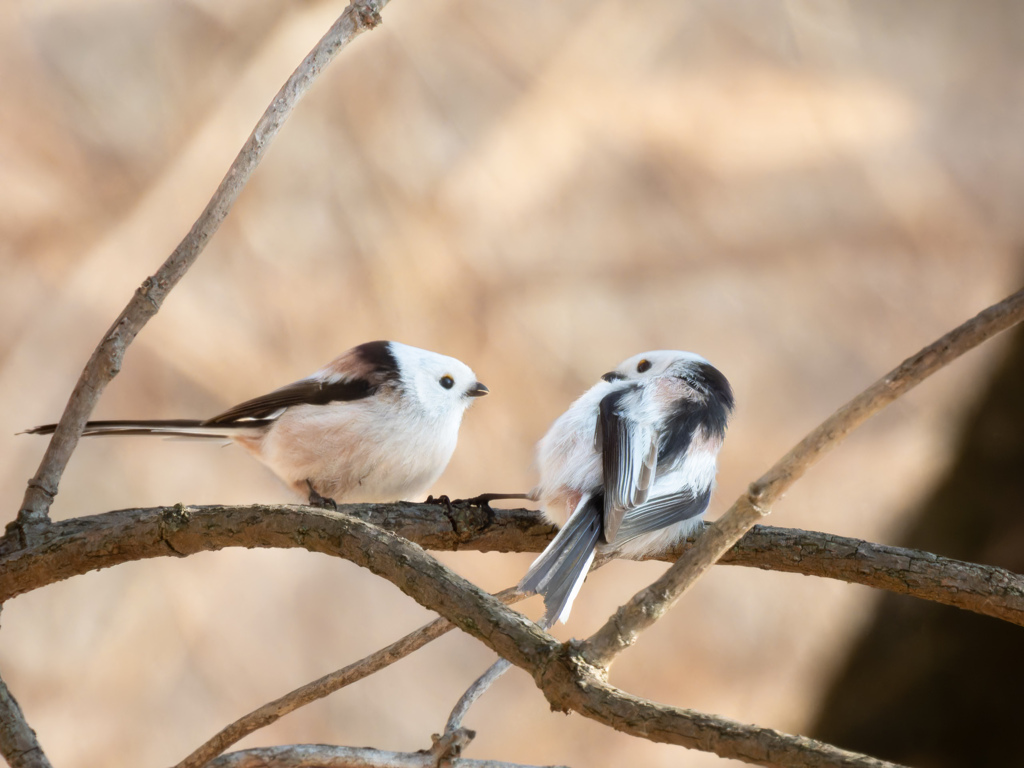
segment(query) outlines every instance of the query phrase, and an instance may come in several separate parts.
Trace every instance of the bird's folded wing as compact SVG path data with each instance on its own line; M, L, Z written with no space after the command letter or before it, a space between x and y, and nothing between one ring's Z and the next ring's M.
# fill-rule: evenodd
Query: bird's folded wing
M204 425L223 424L245 419L256 419L267 418L286 408L301 404L324 405L332 402L360 400L372 395L376 388L367 379L355 379L331 381L315 377L310 377L285 386L265 395L246 401L204 422Z
M603 536L606 542L613 542L623 518L630 510L646 501L655 476L658 452L658 436L655 431L625 416L620 409L622 398L630 394L630 390L618 390L601 400L597 442L601 447L603 467L604 503Z
M624 516L619 527L614 543L620 544L643 534L662 529L704 513L709 505L712 490L710 486L702 491L686 488L674 494L656 497L639 506L630 509Z

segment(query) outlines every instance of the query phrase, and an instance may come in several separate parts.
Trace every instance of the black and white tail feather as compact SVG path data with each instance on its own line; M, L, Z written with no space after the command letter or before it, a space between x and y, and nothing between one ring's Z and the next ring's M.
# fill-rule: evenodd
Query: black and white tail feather
M601 500L593 497L583 499L549 545L531 566L519 586L521 591L543 595L546 609L542 625L546 629L551 627L556 620L564 622L593 562L601 535L601 518L603 514Z
M257 433L265 429L271 423L272 419L249 420L225 424L210 425L203 421L175 419L173 420L100 420L87 422L82 432L82 436L101 436L158 435L168 437L206 439L231 440L246 431ZM22 434L50 435L56 430L56 424L46 424L26 430Z

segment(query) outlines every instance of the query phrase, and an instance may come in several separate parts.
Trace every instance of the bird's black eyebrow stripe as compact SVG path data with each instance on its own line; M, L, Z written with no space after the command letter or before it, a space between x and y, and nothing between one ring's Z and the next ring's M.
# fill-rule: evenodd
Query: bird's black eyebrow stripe
M396 379L399 375L399 368L398 363L391 349L389 341L380 340L364 343L354 348L353 352L372 369L374 373L380 376L380 381Z

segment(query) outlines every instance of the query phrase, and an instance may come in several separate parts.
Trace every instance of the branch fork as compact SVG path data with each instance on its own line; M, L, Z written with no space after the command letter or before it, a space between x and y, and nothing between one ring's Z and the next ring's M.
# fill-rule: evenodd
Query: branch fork
M146 557L187 554L227 546L297 546L338 555L373 571L533 676L554 709L578 713L626 733L769 766L834 766L882 768L891 764L808 739L639 699L608 684L608 671L615 658L668 610L684 592L771 510L773 504L818 459L873 414L961 354L1024 318L1024 291L1018 291L914 355L825 420L748 489L717 522L707 527L660 579L634 595L587 641L561 644L542 629L434 560L415 544L346 514L315 513L307 508L271 507L199 509L180 505L164 510L134 510L53 524L48 513L83 428L108 383L119 373L126 349L205 248L294 107L331 60L357 35L379 26L386 0L354 0L281 88L257 124L199 218L162 266L143 282L93 352L76 385L35 476L28 483L19 513L0 545L0 600L88 570ZM16 768L49 768L49 763L16 703L0 679L0 753ZM998 616L1024 624L1020 577L988 569L999 589ZM435 767L453 763L472 738L472 731L458 727L435 739L429 757ZM509 548L507 536L543 537L543 525L504 529L488 540L503 516L495 515L483 530L456 541L456 548L468 540L487 541L494 549ZM289 695L252 714L270 721L316 697L308 690L300 696ZM439 635L447 628L435 621L424 637L374 655L382 667L427 636ZM209 754L220 734L181 764L206 765L224 746ZM211 516L243 525L245 530L200 525ZM296 747L270 749L284 765L289 748L300 759L311 750ZM216 759L221 765L246 765L247 755L236 753ZM976 566L945 560L937 565L961 574ZM370 674L378 667L358 661L350 676ZM464 521L452 513L446 517L453 535Z

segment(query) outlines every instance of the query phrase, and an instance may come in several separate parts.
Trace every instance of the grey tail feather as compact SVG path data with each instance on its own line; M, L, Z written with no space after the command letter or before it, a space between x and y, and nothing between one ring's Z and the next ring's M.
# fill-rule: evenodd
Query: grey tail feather
M519 585L519 589L524 592L543 594L546 610L541 626L547 630L557 620L565 621L573 600L589 570L601 532L602 518L602 506L600 498L589 498L584 500L544 551L531 566Z
M156 420L134 421L115 420L87 422L83 430L83 436L125 435L152 435L200 438L230 439L233 432L243 429L259 428L270 423L270 420L251 420L228 424L219 424L214 427L204 425L203 421L180 419L176 420ZM56 428L57 424L46 424L26 430L21 434L36 434L45 435L52 434Z

